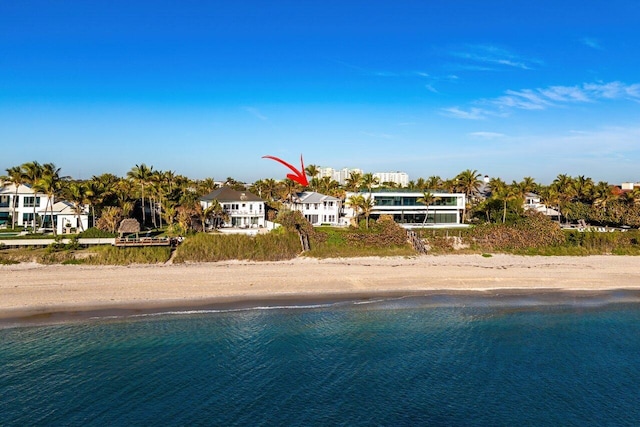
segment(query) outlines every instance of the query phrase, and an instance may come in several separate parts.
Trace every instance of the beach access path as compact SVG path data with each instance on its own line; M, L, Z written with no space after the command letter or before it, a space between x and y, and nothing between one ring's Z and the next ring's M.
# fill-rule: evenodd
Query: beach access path
M49 313L76 312L116 309L157 309L165 307L196 307L209 304L269 300L303 300L329 298L362 298L386 295L417 295L421 292L438 291L494 292L502 290L536 290L599 291L617 289L640 290L640 257L624 256L552 257L502 255L487 257L476 255L424 255L415 257L319 259L301 257L290 261L270 262L229 261L213 263L117 266L47 265L29 263L0 266L0 318L18 318Z

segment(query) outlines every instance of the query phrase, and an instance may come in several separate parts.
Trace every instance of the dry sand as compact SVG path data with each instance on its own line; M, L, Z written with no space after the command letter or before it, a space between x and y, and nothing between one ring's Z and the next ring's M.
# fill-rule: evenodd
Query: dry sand
M240 261L175 265L95 266L25 264L0 266L0 318L24 318L55 313L69 313L139 309L154 310L169 308L268 301L361 298L383 295L416 295L432 291L479 292L502 290L519 290L523 292L539 292L543 290L580 291L602 291L616 289L640 290L640 258L623 256L558 257L528 257L505 255L486 257L479 255L449 255L402 258L297 259L290 261L253 263Z

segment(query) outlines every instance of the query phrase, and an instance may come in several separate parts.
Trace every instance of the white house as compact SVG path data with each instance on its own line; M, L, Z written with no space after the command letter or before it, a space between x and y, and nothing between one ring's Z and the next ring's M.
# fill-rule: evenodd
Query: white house
M292 210L296 210L302 212L303 216L314 226L323 224L334 225L339 225L340 219L340 215L342 204L340 199L335 197L330 196L315 192L305 191L306 192L297 193L292 197L292 202L287 205Z
M214 200L218 201L228 216L228 220L223 225L223 227L252 228L261 227L265 227L265 203L261 198L247 191L237 191L227 187L222 187L200 198L199 200L203 208L206 209L211 206Z
M551 208L542 203L541 202L541 197L535 193L527 192L525 195L524 209L534 210L540 212L550 217L559 217L559 212L555 209Z
M371 192L348 193L346 198L347 204L344 211L347 218L355 218L356 212L348 204L350 198L355 195L373 198L374 205L370 218L376 219L381 215L391 215L397 223L407 226L435 225L440 226L453 226L462 224L462 217L466 202L464 193L442 193L438 192L432 193L436 199L428 206L418 200L423 197L423 193L412 191L392 190L388 191L379 190Z
M53 204L53 211L54 221L56 225L56 230L58 234L62 234L77 233L87 229L89 226L89 212L87 207L82 207L79 217L72 203L65 201L59 201ZM45 222L48 222L48 217L51 213L51 208L48 208L45 216L44 210L40 215L45 217Z
M33 225L33 220L38 216L40 212L43 212L47 204L47 195L33 191L29 186L21 184L16 187L16 185L6 183L0 187L0 224L7 224L9 227L12 223L11 217L14 217L15 225L27 227Z
M15 225L25 227L34 227L34 217L36 220L35 229L51 230L51 206L48 206L48 198L46 194L33 191L28 185L21 184L17 186L17 194L15 184L8 184L0 187L0 225L11 226L12 222L11 218L15 213ZM80 231L88 228L88 208L83 208L80 214L80 223L78 223L78 217L72 204L68 202L54 200L53 211L53 222L58 233Z

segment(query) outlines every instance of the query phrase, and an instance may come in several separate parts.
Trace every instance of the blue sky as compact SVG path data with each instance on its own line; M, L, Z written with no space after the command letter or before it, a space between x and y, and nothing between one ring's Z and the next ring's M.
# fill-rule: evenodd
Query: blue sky
M437 175L447 179L468 168L509 181L529 175L546 184L559 174L584 175L614 183L640 180L640 2L635 0L549 1L442 0L368 1L103 1L20 1L0 1L0 170L29 161L54 162L67 175L84 179L107 171L123 176L133 165L143 163L196 178L235 179L284 178L287 169L261 156L274 155L296 164L301 152L307 164L336 167L359 167L367 172L406 171L412 179Z

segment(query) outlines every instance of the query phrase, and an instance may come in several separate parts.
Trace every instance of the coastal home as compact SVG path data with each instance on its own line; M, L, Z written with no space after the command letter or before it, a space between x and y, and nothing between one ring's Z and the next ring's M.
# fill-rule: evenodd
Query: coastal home
M261 198L248 191L237 191L227 187L223 187L215 190L199 199L202 207L206 209L212 205L214 200L218 201L224 210L228 217L222 227L249 228L265 227L265 203Z
M5 182L0 188L0 225L6 224L7 226L11 226L13 217L17 226L26 227L34 227L34 219L38 219L39 212L43 212L47 204L47 198L46 194L34 192L30 186L22 184L18 185L10 184Z
M322 194L317 192L307 191L294 194L291 201L287 206L292 210L300 211L307 220L314 226L325 224L336 226L339 225L341 208L342 204L340 199L332 196Z
M423 225L445 227L462 225L462 217L466 202L464 193L455 193L433 192L435 198L433 202L427 206L419 200L423 197L423 193L414 191L393 189L394 190L377 190L370 193L366 191L357 193L348 192L346 197L347 203L344 211L347 219L356 217L356 211L348 203L352 196L361 195L366 198L371 197L374 205L369 218L376 219L381 215L391 215L397 223L407 227L418 227Z
M541 197L537 194L530 192L525 193L524 209L534 210L542 213L547 216L552 217L559 217L559 212L555 209L549 207L541 202Z
M59 201L53 204L53 214L54 224L56 224L56 230L58 234L74 234L86 230L89 226L89 212L88 207L80 207L80 216L72 203L65 201ZM44 210L40 214L44 219L46 225L50 224L48 217L52 214L50 207L45 215Z

